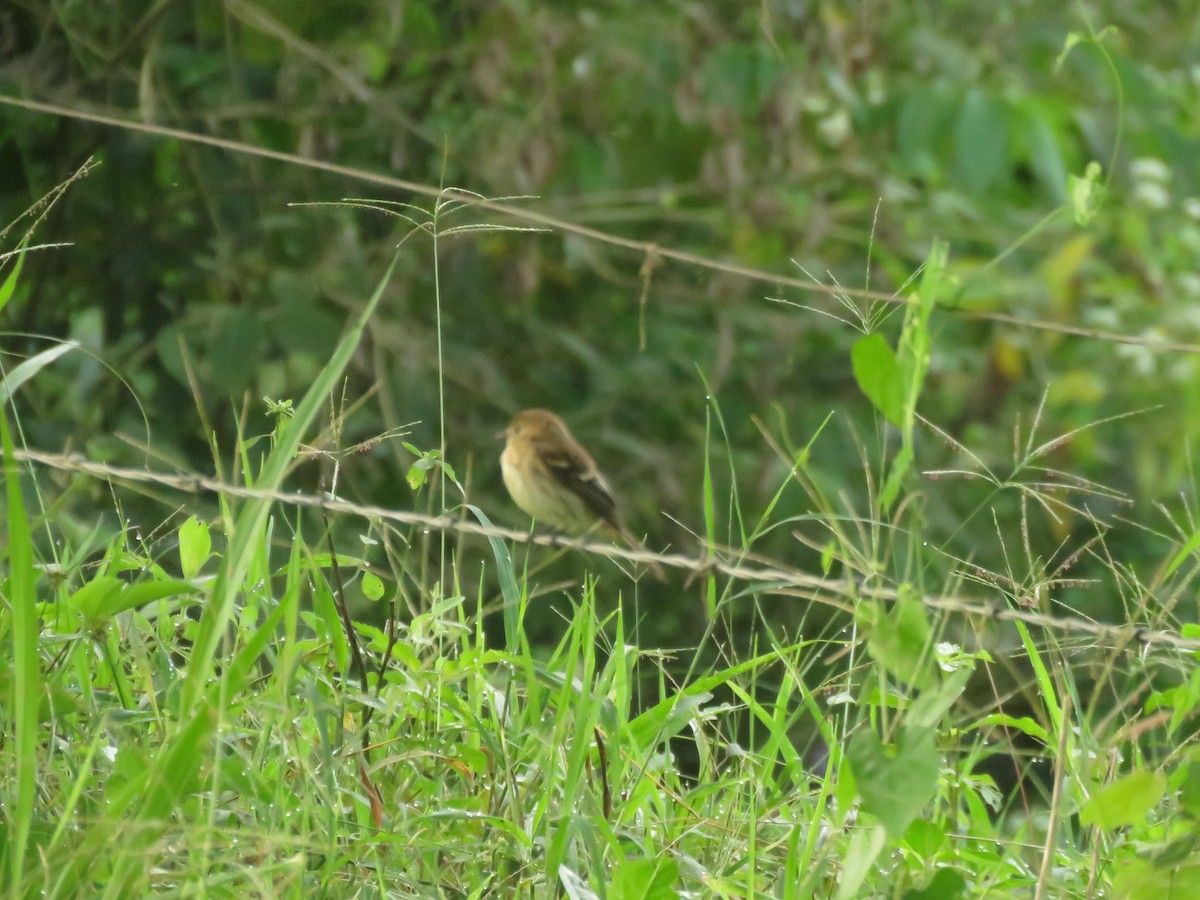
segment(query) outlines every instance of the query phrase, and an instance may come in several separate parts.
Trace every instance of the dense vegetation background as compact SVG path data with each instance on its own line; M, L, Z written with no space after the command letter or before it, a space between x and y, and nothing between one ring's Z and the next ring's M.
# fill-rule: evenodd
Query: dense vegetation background
M237 445L273 431L268 402L298 399L313 381L399 248L398 265L326 419L348 414L311 443L289 486L327 489L336 464L340 497L434 514L469 501L499 524L526 525L500 486L496 433L518 408L546 405L564 416L613 481L631 526L655 546L699 555L703 536L815 574L924 581L964 595L1120 624L1145 614L1144 594L1197 526L1193 449L1200 431L1200 10L1195 3L995 4L452 2L11 2L0 8L0 96L56 106L0 105L0 249L11 252L32 227L31 243L60 245L29 253L5 314L4 368L68 338L81 346L38 373L13 400L26 446L118 464L200 473L237 473ZM931 321L932 347L908 495L921 521L880 552L876 498L896 436L857 384L851 348L869 330L895 341L909 296L936 238L949 243L948 284ZM81 476L62 481L53 516L81 561L103 554L120 519L149 534L217 513L217 501L149 489L115 503L104 482ZM707 627L700 583L639 586L642 644L694 647ZM726 638L749 654L759 627L792 629L810 614L804 603L730 604ZM426 186L421 193L237 150L236 143ZM471 581L492 552L485 540L466 539L456 560L467 596L498 590ZM393 567L395 590L420 609L428 575L411 557ZM458 484L404 477L431 450L451 466ZM1196 621L1195 599L1183 588L1154 627ZM525 621L533 642L553 646L564 626L550 614ZM334 523L343 552L384 555L358 542L358 523ZM863 538L858 559L832 537L831 515ZM227 140L220 147L138 129L139 122ZM458 204L441 187L495 199L509 211ZM49 207L35 204L90 161L94 164ZM568 553L550 572L577 580L581 561ZM805 481L792 472L803 447Z
M1013 7L803 4L356 4L298 9L292 4L11 4L4 13L6 93L172 127L493 197L531 195L512 204L621 236L798 279L892 293L918 270L934 238L946 238L963 291L937 319L931 381L921 412L1002 473L1013 466L1014 429L1046 439L1115 414L1156 408L1064 443L1055 464L1138 499L1138 519L1165 528L1152 505L1188 489L1196 428L1196 354L1158 349L1153 341L1194 342L1197 330L1197 134L1194 22L1173 6L1116 4L1090 13ZM346 422L345 446L408 423L417 448L437 448L442 383L447 459L470 476L470 497L502 521L521 522L500 492L494 434L518 407L549 406L564 415L611 473L635 526L664 546L692 547L659 510L698 530L706 395L720 403L743 508L761 511L787 471L753 422L804 445L832 410L836 416L812 449L828 486L861 498L865 482L852 431L873 442L872 412L853 381L848 351L862 324L828 295L672 261L639 276L647 255L553 230L445 236L412 235L404 244L401 267L357 361L350 398L378 385L380 391ZM81 354L63 364L27 424L32 444L135 459L147 434L157 453L190 466L210 467L207 435L185 375L189 359L208 419L226 437L245 403L250 432L269 428L260 397L292 398L324 358L408 225L372 211L288 206L362 196L432 207L433 201L235 152L6 107L0 192L9 221L91 157L100 164L51 211L37 238L72 246L31 255L8 321L13 331L76 339L114 371ZM989 485L923 485L938 545L993 566L1001 561L991 519L971 512L993 499ZM414 503L399 473L412 461L396 438L346 462L342 490L388 506ZM1065 207L1069 178L1097 160L1110 191L1103 214L1082 230ZM976 317L979 311L1099 330L1149 342L1121 344ZM1084 44L1059 61L1069 36L1112 25L1102 52ZM513 220L465 209L445 226ZM1046 558L1078 522L1069 518L1045 535ZM920 464L935 469L953 459L930 439ZM805 513L805 497L787 491L779 513ZM784 531L769 551L798 552ZM9 350L45 348L32 336Z

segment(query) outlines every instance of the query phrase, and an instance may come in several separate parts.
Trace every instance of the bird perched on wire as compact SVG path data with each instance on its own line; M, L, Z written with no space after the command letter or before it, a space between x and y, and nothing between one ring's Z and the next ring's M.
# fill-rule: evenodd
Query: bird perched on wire
M559 416L545 409L527 409L516 414L503 433L507 443L500 457L504 483L516 505L538 522L569 534L582 535L595 531L640 550L646 549L620 522L610 489L592 458L575 439ZM648 565L659 579L663 578L662 569L651 561Z

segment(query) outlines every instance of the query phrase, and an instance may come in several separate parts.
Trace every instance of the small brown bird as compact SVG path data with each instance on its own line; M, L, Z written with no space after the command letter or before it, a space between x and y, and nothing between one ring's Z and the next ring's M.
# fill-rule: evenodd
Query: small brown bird
M610 490L594 461L570 433L566 425L558 416L546 409L527 409L516 414L503 434L507 441L501 456L501 466L504 483L516 505L538 522L567 533L581 535L597 529L611 539L620 539L635 549L646 549L620 522ZM658 578L663 577L661 568L656 563L648 563Z

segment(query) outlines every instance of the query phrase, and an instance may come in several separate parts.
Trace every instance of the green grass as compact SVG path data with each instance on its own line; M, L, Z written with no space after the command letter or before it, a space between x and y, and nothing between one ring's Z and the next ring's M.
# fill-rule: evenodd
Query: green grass
M868 640L767 640L759 653L726 666L687 673L687 650L672 659L631 645L631 588L609 567L574 590L558 644L534 650L517 630L511 646L490 646L482 626L487 588L419 597L425 611L381 629L359 624L353 631L367 674L365 692L340 620L329 557L300 534L272 541L290 517L274 505L258 526L219 542L187 582L174 579L170 535L151 548L119 534L96 565L77 570L49 594L43 573L40 635L17 605L20 517L11 518L5 631L27 635L34 667L10 668L5 709L14 728L1 756L8 818L5 864L12 896L553 896L562 888L571 896L1030 896L1043 876L1051 896L1088 896L1089 881L1108 890L1147 842L1169 846L1188 825L1194 748L1164 746L1165 725L1117 741L1114 724L1088 712L1075 673L1082 659L1105 656L1101 645L1062 645L1057 636L1023 626L1010 663L1032 670L1042 703L1028 719L971 709L962 696L971 676L996 665L985 656L939 652L941 666L925 665L954 617L929 615L912 591L886 609L863 597L858 618ZM1015 752L1004 733L1037 736L1051 773L1007 800L977 767L995 752ZM222 578L242 558L246 562L202 682L198 653ZM87 590L120 571L115 597L157 584L162 595L127 609L84 613ZM694 739L696 758L686 774L673 757L671 740ZM229 500L230 516L211 531L229 531L248 516ZM530 583L510 571L525 617ZM337 568L345 582L362 575L348 559ZM1119 723L1138 728L1137 710L1125 710ZM831 668L823 660L839 648L849 651ZM1173 867L1143 858L1160 877ZM189 522L187 542L208 529ZM1190 655L1172 661L1194 673ZM512 565L503 551L492 565Z
M639 588L601 556L575 558L585 577L551 593L566 600L549 612L535 547L518 568L510 541L496 537L424 565L421 533L350 516L334 531L367 536L362 554L329 551L328 522L278 498L303 444L341 376L390 272L307 393L272 434L237 447L245 490L218 495L218 514L167 521L148 536L131 526L69 534L55 524L55 487L40 468L20 464L4 421L8 514L0 634L12 649L2 669L5 736L0 752L4 881L11 896L387 897L840 897L1183 896L1199 865L1192 845L1200 803L1200 764L1192 734L1200 682L1194 651L1174 647L1165 597L1186 589L1192 575L1172 551L1164 581L1144 588L1135 616L1149 631L1123 646L1108 632L1081 635L1025 607L1053 584L1020 584L1014 573L975 573L1000 602L991 616L954 607L962 575L932 584L938 552L921 541L919 505L901 491L912 445L864 476L889 485L872 510L837 509L807 469L807 447L791 453L786 482L808 491L829 577L807 591L763 573L676 569L677 602L708 622L698 646L666 651L638 648ZM713 549L726 540L749 552L758 536L788 523L751 515L704 481L706 539ZM922 361L903 356L928 338L923 317L912 315L898 355L874 346L883 366L906 372L911 389L886 401L911 433ZM552 644L531 646L525 625L541 615L561 615ZM783 629L773 612L803 605L826 613ZM422 477L452 479L433 456ZM709 436L722 432L720 408L713 402ZM503 620L502 638L486 626L489 614ZM385 565L365 558L382 545ZM729 564L739 552L713 550Z

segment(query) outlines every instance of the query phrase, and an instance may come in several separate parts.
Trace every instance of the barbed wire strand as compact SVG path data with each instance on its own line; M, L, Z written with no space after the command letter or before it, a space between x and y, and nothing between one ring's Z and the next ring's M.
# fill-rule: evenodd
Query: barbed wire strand
M593 555L643 564L655 563L699 576L717 573L742 582L757 584L763 593L809 600L847 611L855 598L866 597L895 602L898 591L856 581L818 577L736 549L718 548L702 556L662 553L587 540L486 525L451 515L436 516L349 501L333 496L261 489L229 484L195 473L177 474L110 465L75 454L59 454L26 449L16 451L16 459L56 470L78 473L109 481L149 484L187 493L210 493L316 509L424 528L534 545L573 549ZM1184 651L1200 651L1200 640L1184 638L1179 634L1131 624L1111 625L1075 616L1056 616L1032 610L1011 608L1001 603L954 597L921 597L924 607L999 622L1016 622L1066 634L1085 635L1120 650L1130 646L1159 646Z
M441 188L311 158L175 128L128 120L0 94L0 103L40 113L189 142L335 174L353 180L440 200L447 200L500 214L544 228L635 251L644 256L643 269L647 269L647 263L669 260L686 265L722 272L773 285L845 298L855 298L898 304L909 304L912 298L891 293L824 284L726 261L716 260L650 242L622 237L509 203L491 199L457 188ZM942 308L970 318L1014 326L1160 350L1200 354L1200 345L1089 328L1053 321L1027 318L986 310L960 309L948 306Z

